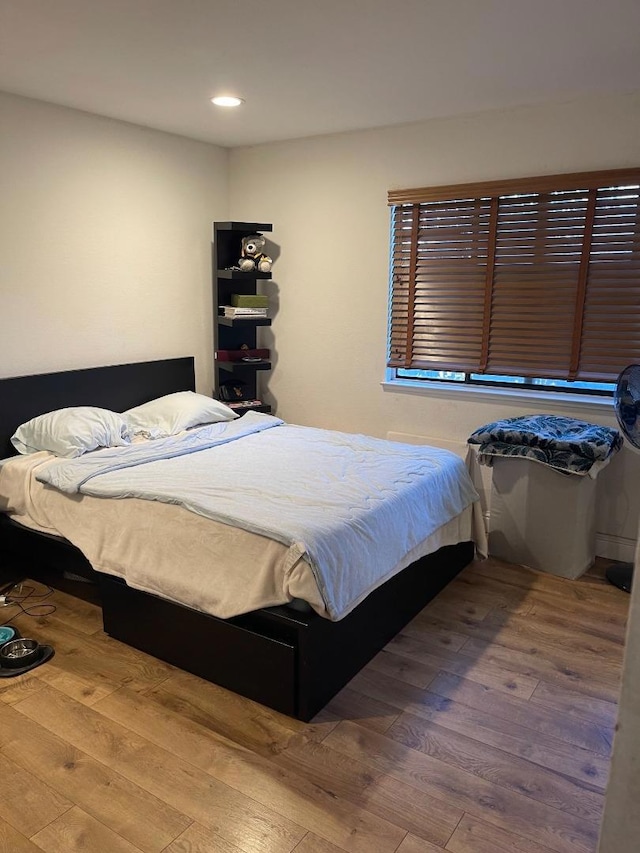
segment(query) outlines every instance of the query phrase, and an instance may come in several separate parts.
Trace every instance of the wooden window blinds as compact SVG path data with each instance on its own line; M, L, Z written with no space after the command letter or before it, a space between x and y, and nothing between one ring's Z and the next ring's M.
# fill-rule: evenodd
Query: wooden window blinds
M562 175L455 186L390 191L388 195L392 211L392 239L389 367L604 382L612 382L627 364L640 361L640 169Z

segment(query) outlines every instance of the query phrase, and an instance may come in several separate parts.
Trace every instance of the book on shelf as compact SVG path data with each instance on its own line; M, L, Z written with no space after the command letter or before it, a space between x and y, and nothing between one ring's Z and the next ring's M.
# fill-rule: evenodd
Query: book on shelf
M268 296L259 294L231 294L231 306L239 308L262 308L266 309L268 306Z
M234 350L217 350L215 353L215 358L220 361L231 362L239 362L247 358L263 360L268 360L270 356L270 350L267 348L259 348L253 349L247 348Z
M245 400L228 402L226 405L232 409L242 409L255 407L264 405L261 400L257 399L251 400Z
M261 308L237 307L231 306L223 306L224 316L234 318L261 318L267 316L267 308Z

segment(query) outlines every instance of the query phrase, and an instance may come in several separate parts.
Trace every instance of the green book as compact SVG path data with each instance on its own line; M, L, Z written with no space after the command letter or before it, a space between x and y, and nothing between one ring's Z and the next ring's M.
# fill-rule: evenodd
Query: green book
M248 294L231 294L231 303L233 307L256 308L268 308L268 298L266 295Z

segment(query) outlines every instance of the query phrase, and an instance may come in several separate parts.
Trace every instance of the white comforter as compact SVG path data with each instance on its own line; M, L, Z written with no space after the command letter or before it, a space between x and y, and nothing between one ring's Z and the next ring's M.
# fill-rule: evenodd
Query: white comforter
M75 460L58 460L42 467L37 478L66 491L99 497L138 498L180 505L193 512L279 542L305 557L312 569L329 618L341 619L372 590L413 559L420 544L465 511L478 498L461 458L436 448L390 442L363 436L287 425L272 416L250 413L238 421L204 427L187 434L138 446L98 451Z

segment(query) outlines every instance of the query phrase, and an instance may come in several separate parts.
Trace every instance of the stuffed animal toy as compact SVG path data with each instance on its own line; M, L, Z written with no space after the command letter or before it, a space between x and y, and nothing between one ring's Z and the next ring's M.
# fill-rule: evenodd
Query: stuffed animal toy
M241 256L238 262L238 266L241 271L249 272L256 269L260 272L270 272L272 264L272 259L262 252L267 240L259 233L242 238L242 245Z

